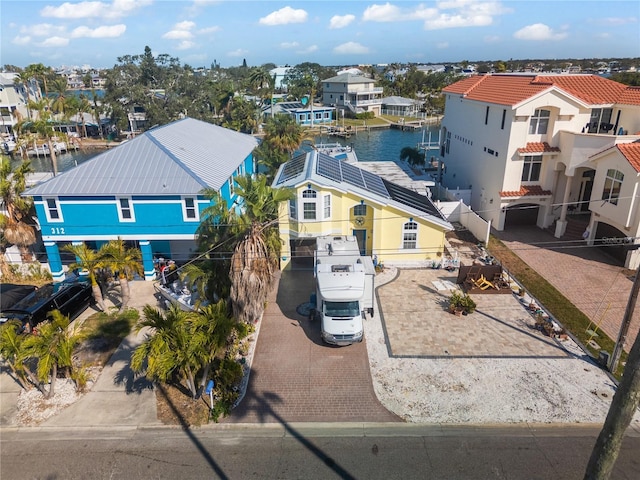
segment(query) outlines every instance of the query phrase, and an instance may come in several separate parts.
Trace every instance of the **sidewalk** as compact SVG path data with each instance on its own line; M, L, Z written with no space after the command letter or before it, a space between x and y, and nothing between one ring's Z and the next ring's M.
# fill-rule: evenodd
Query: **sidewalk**
M81 399L39 425L45 427L75 427L80 425L84 427L105 426L115 427L122 426L162 425L157 419L155 394L150 383L144 377L136 378L129 367L131 352L144 340L145 330L138 333L134 332L126 337L105 366L93 387ZM16 402L21 389L15 380L4 371L0 375L0 427L15 426ZM135 308L141 312L145 304L156 305L152 282L135 281L130 283L131 291L130 307ZM82 320L96 312L89 307L77 320ZM110 298L105 299L108 308L114 305Z

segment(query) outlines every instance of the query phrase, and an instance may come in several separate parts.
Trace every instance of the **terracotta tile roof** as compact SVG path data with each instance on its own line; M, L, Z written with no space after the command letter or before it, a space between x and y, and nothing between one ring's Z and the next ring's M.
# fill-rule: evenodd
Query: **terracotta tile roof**
M529 186L521 186L520 190L516 191L503 191L499 192L500 197L512 197L535 196L547 196L553 193L549 190L544 190L538 185L533 185Z
M629 86L624 90L617 103L628 105L640 105L640 87L633 87Z
M559 88L589 104L607 104L616 103L626 89L626 85L595 75L555 75L557 76L539 77L535 81L542 81L551 82Z
M547 89L551 88L552 85L532 84L532 80L536 77L525 75L484 75L469 77L453 84L443 89L444 92L464 95L467 99L505 105L515 105Z
M616 144L617 148L637 172L640 172L640 142L634 142L630 143Z
M516 105L546 90L555 87L581 100L587 104L594 105L621 103L633 105L640 105L640 87L629 87L614 81L595 75L533 75L498 74L494 75L479 75L466 78L443 89L445 93L464 95L467 99L504 105Z
M560 152L560 147L552 147L546 142L528 142L525 147L517 149L520 154L541 153L549 153Z

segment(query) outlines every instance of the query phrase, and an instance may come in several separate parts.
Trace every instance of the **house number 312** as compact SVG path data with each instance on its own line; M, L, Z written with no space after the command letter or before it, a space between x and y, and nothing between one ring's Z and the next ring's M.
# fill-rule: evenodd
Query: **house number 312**
M51 227L51 234L57 235L58 234L63 235L65 234L65 230L64 227Z

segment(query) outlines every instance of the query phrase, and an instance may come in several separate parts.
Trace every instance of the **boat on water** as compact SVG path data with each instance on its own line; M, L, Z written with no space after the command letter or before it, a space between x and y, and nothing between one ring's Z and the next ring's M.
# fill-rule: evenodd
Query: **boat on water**
M338 159L343 160L349 163L357 163L358 159L355 150L350 146L346 146L339 143L322 143L318 144L315 144L314 148L320 153L322 153Z
M44 144L27 150L27 155L31 157L36 156L49 156L51 152L48 144ZM55 154L66 153L68 149L66 142L53 142L53 149Z

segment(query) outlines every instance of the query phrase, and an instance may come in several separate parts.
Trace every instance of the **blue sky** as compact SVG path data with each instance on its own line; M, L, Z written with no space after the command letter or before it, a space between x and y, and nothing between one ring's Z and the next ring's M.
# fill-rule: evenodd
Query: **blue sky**
M223 67L241 65L244 58L250 66L272 62L279 65L309 62L335 66L400 62L430 63L487 60L574 58L640 57L640 2L599 0L529 1L468 0L416 1L309 0L305 1L183 0L103 0L81 1L0 0L0 65L10 64L22 67L34 63L56 66L90 65L94 67L113 67L119 56L143 54L145 45L151 47L154 55L166 54L192 66L210 66L215 60Z

